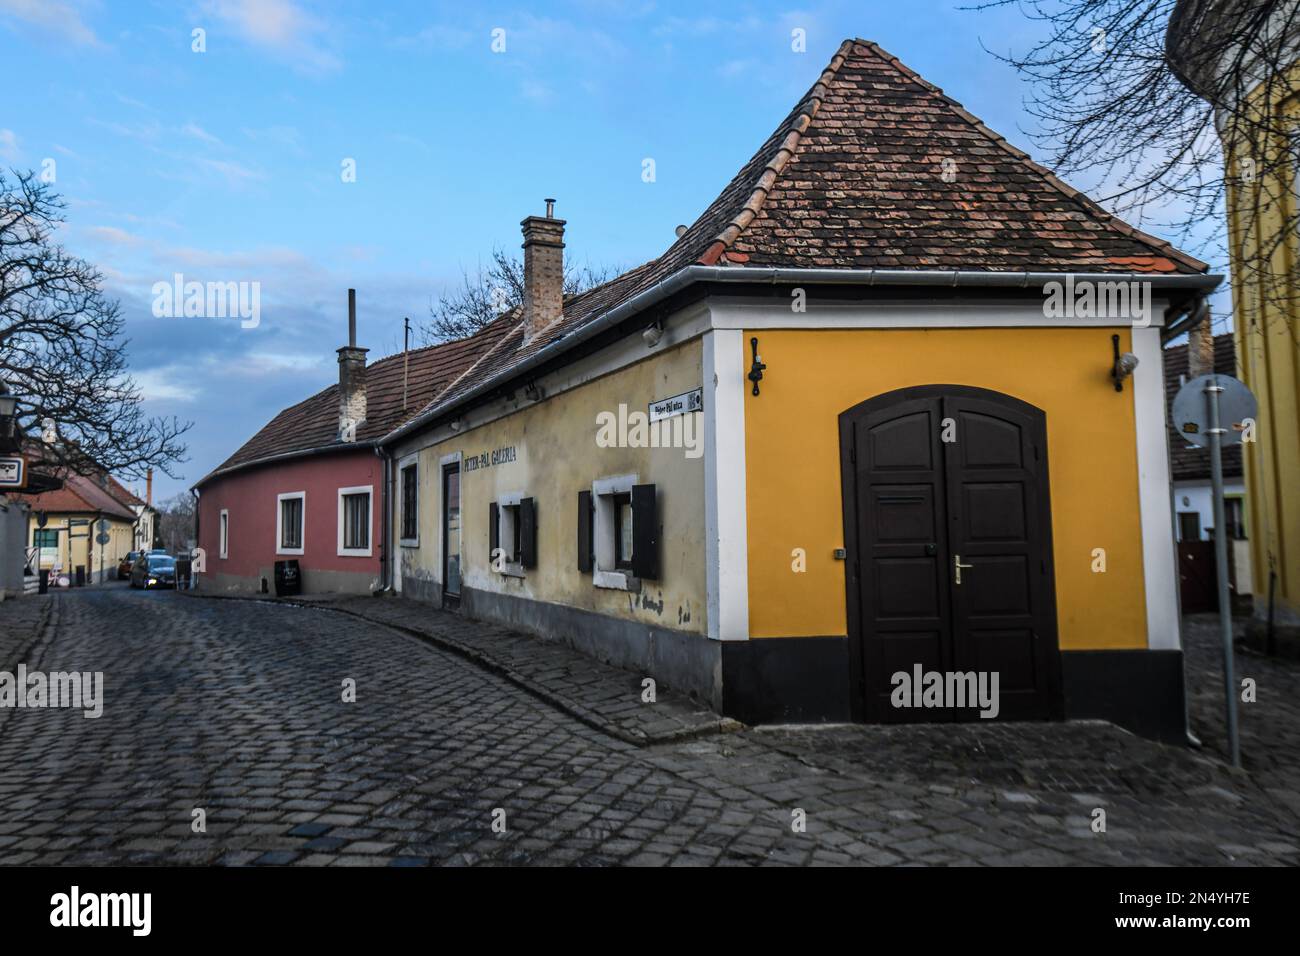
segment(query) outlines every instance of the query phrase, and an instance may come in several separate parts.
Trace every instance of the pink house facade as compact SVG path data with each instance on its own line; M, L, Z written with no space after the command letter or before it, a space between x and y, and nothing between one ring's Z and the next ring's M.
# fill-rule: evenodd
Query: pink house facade
M355 295L349 290L349 344L338 349L339 382L280 412L232 455L194 486L198 519L198 546L203 550L203 569L198 573L196 588L216 592L276 593L276 562L297 561L300 593L373 593L390 581L391 529L385 519L393 488L390 462L380 454L378 439L411 418L454 381L509 327L503 322L467 339L400 353L366 364L367 350L356 345Z
M205 551L205 570L200 579L200 587L207 590L275 593L274 569L276 561L297 560L304 592L370 593L380 585L384 547L381 524L384 462L369 448L329 454L320 453L271 465L252 466L219 476L200 487L199 546Z

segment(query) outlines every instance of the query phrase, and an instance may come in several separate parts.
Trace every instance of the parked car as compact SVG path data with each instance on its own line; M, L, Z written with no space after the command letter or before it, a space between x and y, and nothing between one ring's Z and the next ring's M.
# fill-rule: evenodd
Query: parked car
M126 580L130 578L133 567L137 559L141 556L142 552L136 551L132 551L120 560L117 570L117 580Z
M175 558L166 554L148 553L139 556L132 568L130 582L131 588L175 588Z

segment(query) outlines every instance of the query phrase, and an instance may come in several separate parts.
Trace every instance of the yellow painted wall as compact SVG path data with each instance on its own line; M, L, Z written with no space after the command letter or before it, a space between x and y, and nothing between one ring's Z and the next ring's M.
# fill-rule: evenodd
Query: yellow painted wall
M62 573L74 579L76 566L86 567L87 580L97 579L100 572L102 550L104 579L113 581L118 563L134 546L134 524L108 515L110 543L102 548L96 542L98 518L92 515L78 514L48 513L45 529L38 528L33 515L29 516L27 546L34 546L37 530L57 530L59 534L59 546L58 565ZM89 524L72 526L72 520L86 520ZM53 567L47 560L41 566L49 571Z
M1251 183L1230 183L1228 202L1238 376L1253 390L1260 404L1256 442L1243 445L1257 615L1266 614L1270 570L1277 574L1278 619L1289 624L1300 619L1300 233L1294 227L1300 171L1280 160L1282 143L1237 142L1228 132L1224 144L1228 169L1241 171L1252 160L1261 173ZM1295 64L1287 81L1257 88L1247 101L1256 109L1282 121L1278 125L1300 137L1300 95L1279 103L1265 101L1265 95L1300 88L1300 64Z
M1065 649L1146 648L1147 642L1132 385L1116 394L1109 376L1112 328L756 331L767 370L759 397L745 396L750 628L752 637L842 635L847 631L843 562L833 559L833 550L843 545L838 415L861 401L899 388L928 384L958 384L1000 391L1044 409L1047 421L1060 648ZM792 548L807 549L807 572L795 574L791 565ZM1106 548L1107 573L1091 572L1093 548ZM1127 330L1120 330L1122 349L1132 348ZM1139 368L1136 375L1160 374L1160 370Z
M441 457L458 452L465 458L513 445L516 460L461 473L463 575L465 586L565 605L695 633L707 633L705 555L703 426L701 413L692 413L700 456L688 459L681 448L598 448L596 418L603 410L617 413L619 402L644 413L649 402L701 387L702 343L696 339L536 404L518 396L519 411L419 451L419 548L399 547L402 572L441 582ZM597 478L636 474L640 483L656 484L661 532L659 581L646 581L640 594L594 587L592 575L577 570L577 496ZM489 503L513 492L536 499L539 561L522 579L493 572L488 566Z

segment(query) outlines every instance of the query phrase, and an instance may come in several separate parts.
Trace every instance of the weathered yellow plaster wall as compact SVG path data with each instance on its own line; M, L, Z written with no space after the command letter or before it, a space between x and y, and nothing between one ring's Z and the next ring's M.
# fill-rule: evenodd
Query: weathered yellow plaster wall
M745 396L750 628L753 637L843 635L847 630L844 563L833 558L833 549L843 546L838 414L864 400L899 388L929 384L958 384L995 390L1028 402L1046 411L1060 648L1146 648L1147 642L1132 385L1116 394L1109 376L1112 329L1111 328L756 331L767 370L759 397ZM1092 573L1092 550L1106 548L1107 573ZM807 549L807 572L792 572L792 549ZM1132 348L1128 330L1121 330L1121 348ZM1161 374L1159 369L1138 368L1137 375Z
M690 632L707 633L706 600L703 428L702 413L692 413L699 457L689 459L682 448L598 448L596 417L602 410L617 413L620 402L644 413L649 402L701 387L702 347L697 339L535 404L521 398L519 411L420 451L420 548L399 548L405 573L441 581L441 457L460 452L464 459L514 446L515 460L461 472L462 561L465 586L575 607ZM594 587L592 576L577 570L577 496L596 479L635 473L639 482L656 484L661 531L660 580L644 582L641 594ZM495 573L489 569L489 503L516 491L536 500L539 562L522 579Z
M1281 135L1272 143L1238 142L1229 130L1223 141L1228 169L1241 171L1251 162L1261 172L1250 181L1241 176L1229 181L1228 210L1232 267L1237 374L1259 400L1257 441L1243 445L1256 613L1266 615L1270 574L1276 574L1277 619L1288 624L1300 618L1300 414L1300 234L1294 227L1300 171L1291 167ZM1293 95L1283 102L1269 102L1267 98L1300 88L1300 66L1297 62L1283 81L1257 87L1246 102L1281 128L1300 136L1300 96Z

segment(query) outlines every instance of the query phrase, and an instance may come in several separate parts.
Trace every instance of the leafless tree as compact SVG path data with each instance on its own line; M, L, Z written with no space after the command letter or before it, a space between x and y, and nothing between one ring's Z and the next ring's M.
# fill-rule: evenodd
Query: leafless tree
M173 555L183 555L188 553L196 540L195 527L195 508L193 496L187 492L181 492L159 503L158 507L159 513L156 538L163 548Z
M127 371L123 322L118 303L104 294L101 274L89 263L68 253L55 237L66 204L32 173L12 172L12 180L0 170L0 379L18 399L18 435L39 452L45 470L97 474L100 470L126 477L142 477L150 466L174 476L170 468L184 460L186 449L180 438L190 426L173 419L149 418L143 413L141 393ZM52 426L54 434L38 445L36 440Z
M461 287L439 298L438 303L430 309L430 320L419 327L419 335L425 344L433 344L465 337L479 331L502 314L516 307L522 302L524 285L523 262L519 256L513 256L498 248L494 250L486 267L481 262L473 274L463 270ZM619 270L606 266L593 267L589 265L577 267L565 264L564 293L566 297L586 291L615 277Z
M1296 172L1300 165L1300 134L1295 117L1259 105L1282 103L1294 94L1300 3L1291 0L988 0L974 10L1016 5L1045 28L1043 38L1026 51L993 54L1032 81L1028 109L1038 128L1028 132L1050 157L1048 163L1065 176L1077 175L1101 184L1100 202L1119 215L1162 231L1212 261L1230 247L1238 269L1236 279L1259 295L1294 296L1279 249L1300 222ZM1243 257L1245 237L1262 244ZM1226 199L1230 187L1237 198L1230 210ZM1255 228L1268 216L1268 230Z

